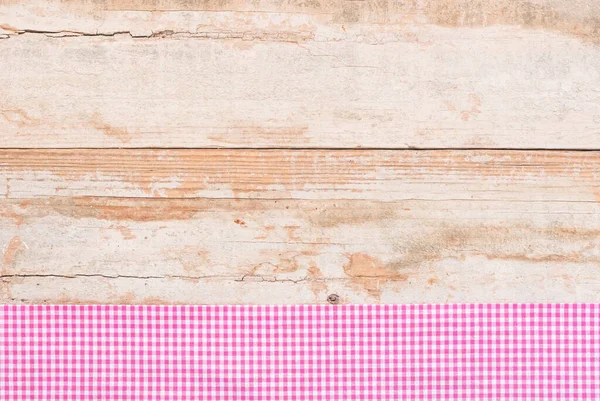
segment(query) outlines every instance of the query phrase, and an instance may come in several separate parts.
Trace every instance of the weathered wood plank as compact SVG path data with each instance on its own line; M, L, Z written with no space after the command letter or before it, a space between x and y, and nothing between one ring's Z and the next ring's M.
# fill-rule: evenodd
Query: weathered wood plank
M342 302L600 302L600 203L540 201L527 202L454 200L440 201L413 200L389 202L350 200L268 200L146 199L110 198L50 198L0 201L0 243L2 254L1 303L323 303L331 292L340 295Z
M283 40L287 34L301 34L305 39L315 38L323 26L343 27L345 32L359 24L393 25L380 31L390 32L394 25L437 25L445 27L487 27L495 25L515 26L533 30L547 30L595 42L600 38L598 17L600 6L595 0L482 0L475 2L468 0L430 0L414 1L378 0L356 1L333 0L325 2L294 0L259 0L250 2L237 0L141 0L96 0L89 2L62 0L0 0L4 18L0 31L3 35L12 36L26 32L57 33L107 36L123 32L135 37L160 36L182 34L212 34L215 38L236 37L235 33L248 38L257 33L265 34L258 39Z
M324 302L328 293L338 293L344 302L375 302L598 301L600 254L600 152L484 151L167 150L106 149L102 150L5 150L0 152L0 244L2 248L3 302L311 303Z
M319 150L235 150L221 149L203 150L93 149L65 150L10 150L0 150L0 197L11 199L60 196L67 197L98 196L121 197L299 199L357 199L387 201L412 199L433 200L461 199L523 202L537 200L545 201L598 202L600 194L600 152L540 151L468 151L446 150L431 151Z
M446 0L410 1L341 1L311 2L287 1L96 1L92 2L2 0L0 8L0 64L0 143L2 147L237 147L351 148L358 147L395 148L529 148L600 149L600 75L599 6L595 0L569 1L484 0L479 2Z

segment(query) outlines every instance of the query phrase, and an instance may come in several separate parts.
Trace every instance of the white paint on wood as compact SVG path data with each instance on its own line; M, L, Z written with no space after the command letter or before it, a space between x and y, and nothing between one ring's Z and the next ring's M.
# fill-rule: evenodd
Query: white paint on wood
M548 193L539 199L511 196L508 200L430 198L427 188L413 199L396 201L325 199L228 199L136 198L44 197L36 199L5 199L0 202L0 240L3 250L4 302L215 303L301 303L324 302L328 293L338 293L344 302L398 302L577 301L596 302L598 291L597 271L600 266L600 203L583 197L565 201L552 198L556 194L550 185ZM511 193L510 187L498 186L492 193ZM584 193L576 185L571 194ZM498 182L503 178L479 178Z
M598 31L599 9L594 1L580 2L580 9L567 2L481 1L475 5L461 1L433 0L420 3L333 1L314 6L291 2L260 2L253 5L233 2L128 2L122 1L90 3L56 2L33 4L4 1L0 50L0 141L3 147L307 147L458 148L600 148L600 87Z
M600 302L600 153L600 142L600 4L595 0L429 0L419 1L175 0L132 1L0 0L0 303L324 303L329 294L339 294L342 302Z

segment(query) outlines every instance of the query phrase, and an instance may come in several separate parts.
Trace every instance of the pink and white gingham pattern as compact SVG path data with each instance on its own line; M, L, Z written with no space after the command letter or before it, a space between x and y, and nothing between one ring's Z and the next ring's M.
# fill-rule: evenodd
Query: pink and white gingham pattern
M279 306L0 306L0 401L46 400L136 400L463 400L600 400L600 305L591 304L457 305Z

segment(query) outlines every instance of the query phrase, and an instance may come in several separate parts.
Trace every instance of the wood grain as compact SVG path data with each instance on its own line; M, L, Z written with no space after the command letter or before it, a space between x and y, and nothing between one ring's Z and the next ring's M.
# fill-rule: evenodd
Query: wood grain
M595 0L381 0L353 1L255 0L93 0L0 0L0 303L325 303L328 295L336 292L343 303L452 302L600 302L600 3Z
M276 201L250 200L83 198L49 198L41 200L2 200L0 222L4 228L0 233L4 254L2 268L2 303L325 303L329 293L339 294L343 303L452 302L600 302L600 208L597 203L567 202L435 201L420 200L388 202L371 201L289 200Z
M416 151L102 150L6 150L0 153L0 175L7 183L0 206L0 242L3 248L3 302L161 303L321 303L331 292L340 295L343 302L409 302L598 301L600 254L600 203L598 199L599 152ZM173 181L179 185L156 186Z
M597 67L600 63L600 7L595 0L565 1L484 0L471 3L463 0L393 1L185 1L31 1L2 0L0 10L0 100L0 143L7 148L151 147L320 148L471 148L600 149L600 75Z
M435 151L297 150L161 150L135 149L36 150L0 150L0 196L12 199L51 196L79 197L84 196L192 198L317 199L363 199L384 201L415 199L434 200L457 199L522 201L533 200L595 202L599 199L600 152L482 151L439 150Z

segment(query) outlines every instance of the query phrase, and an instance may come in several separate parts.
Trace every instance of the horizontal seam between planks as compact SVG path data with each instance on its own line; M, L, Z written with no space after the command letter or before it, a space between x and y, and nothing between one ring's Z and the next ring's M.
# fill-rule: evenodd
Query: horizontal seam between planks
M528 148L490 147L417 147L413 146L405 147L159 147L150 146L146 147L40 147L8 147L0 148L0 152L17 150L32 151L38 150L43 151L85 151L120 150L124 151L131 150L187 150L191 151L196 150L208 150L212 151L217 150L243 151L248 150L313 151L443 151L447 150L466 151L488 151L535 152L600 152L600 147L596 148Z

